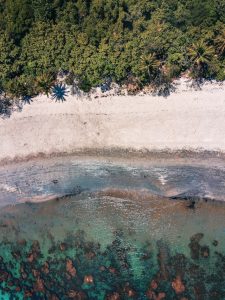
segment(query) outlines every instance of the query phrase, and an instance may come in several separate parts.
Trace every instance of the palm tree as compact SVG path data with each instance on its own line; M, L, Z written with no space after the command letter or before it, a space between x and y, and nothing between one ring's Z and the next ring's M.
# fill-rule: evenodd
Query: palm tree
M225 54L225 27L221 32L216 38L215 40L215 44L217 47L217 53L221 56Z
M150 80L156 74L159 69L160 65L160 63L157 59L155 54L153 53L149 53L142 56L141 57L141 64L140 69L143 70L147 70Z
M44 92L48 97L51 91L51 89L54 83L54 79L52 75L51 74L47 74L45 73L37 77L36 82L37 87L40 92Z
M212 46L208 46L204 41L200 41L188 48L188 55L192 63L196 65L206 64L210 63L211 60L214 55L214 49Z
M214 48L212 46L208 46L204 41L200 41L188 48L187 54L190 61L192 70L195 72L197 71L197 76L202 75L204 75L203 74L210 64L215 54Z

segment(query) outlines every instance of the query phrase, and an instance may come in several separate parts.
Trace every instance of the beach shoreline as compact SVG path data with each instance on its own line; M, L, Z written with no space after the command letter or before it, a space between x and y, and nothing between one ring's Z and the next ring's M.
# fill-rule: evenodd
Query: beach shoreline
M0 156L0 165L12 162L21 161L38 157L48 157L77 154L125 156L132 153L138 156L154 157L154 155L161 156L195 157L199 155L203 157L223 157L225 153L225 141L224 137L225 121L225 84L208 83L199 90L194 90L183 83L178 86L177 91L166 98L157 96L140 94L135 96L126 95L120 96L109 95L105 97L96 94L91 97L82 97L68 96L65 102L59 103L43 95L36 97L30 105L26 104L21 112L14 112L9 119L0 119L0 135L1 139Z

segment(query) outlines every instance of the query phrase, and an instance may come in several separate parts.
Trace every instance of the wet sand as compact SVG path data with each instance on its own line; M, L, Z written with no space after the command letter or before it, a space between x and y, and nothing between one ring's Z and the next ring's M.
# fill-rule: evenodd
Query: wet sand
M105 189L119 189L124 190L135 189L152 193L156 195L168 197L193 198L204 198L224 201L225 197L225 160L220 157L211 157L207 156L203 157L183 158L178 156L160 158L155 155L152 157L140 157L130 154L125 157L101 156L68 156L48 158L37 158L33 160L0 166L0 206L24 202L40 202L66 195L71 195L80 193L84 191L99 191Z

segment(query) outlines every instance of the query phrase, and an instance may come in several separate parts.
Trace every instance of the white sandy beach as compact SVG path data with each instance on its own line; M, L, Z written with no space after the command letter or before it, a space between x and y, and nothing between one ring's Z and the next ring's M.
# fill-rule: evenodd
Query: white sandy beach
M181 87L167 98L149 95L127 96L112 96L88 99L69 96L66 102L56 103L46 96L38 96L30 105L26 104L21 112L16 112L8 119L0 119L0 137L1 141L0 154L0 160L19 158L25 158L32 155L58 153L72 153L84 149L110 149L114 148L152 151L157 150L194 150L225 151L225 84L208 84L198 91Z

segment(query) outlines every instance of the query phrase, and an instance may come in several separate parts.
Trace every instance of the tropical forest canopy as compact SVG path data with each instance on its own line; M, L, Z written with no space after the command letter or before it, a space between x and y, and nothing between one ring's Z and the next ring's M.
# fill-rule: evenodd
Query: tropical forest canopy
M0 0L0 88L4 93L14 96L33 95L43 92L47 93L56 79L59 72L67 74L67 83L76 81L80 88L87 92L92 87L100 85L110 80L122 84L134 81L140 88L149 84L156 85L168 82L184 73L194 78L225 80L225 0L59 0Z

